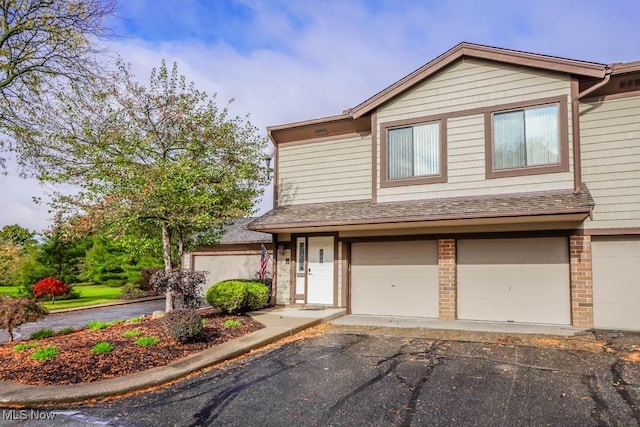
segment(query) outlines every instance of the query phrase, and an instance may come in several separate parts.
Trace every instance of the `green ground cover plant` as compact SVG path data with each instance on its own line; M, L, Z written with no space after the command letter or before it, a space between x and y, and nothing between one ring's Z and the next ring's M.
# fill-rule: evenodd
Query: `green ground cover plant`
M137 337L142 333L141 331L137 329L133 329L133 330L126 331L122 333L122 337L126 338L130 338Z
M92 352L95 354L101 354L108 353L114 350L114 346L110 342L104 341L99 343L98 343L92 347Z
M160 340L159 338L150 336L139 337L134 343L140 346L148 346L157 344Z
M57 347L55 346L48 346L50 347L45 347L37 350L31 355L32 359L37 360L45 360L54 358L58 355L59 351Z
M23 351L28 349L37 347L40 344L35 342L34 342L31 342L27 343L23 343L16 345L12 348L14 352L15 351Z
M30 339L33 340L40 340L51 337L55 335L55 331L52 329L45 328L34 332L30 334Z
M226 328L232 328L239 327L241 326L241 322L237 320L231 319L223 322L223 326Z

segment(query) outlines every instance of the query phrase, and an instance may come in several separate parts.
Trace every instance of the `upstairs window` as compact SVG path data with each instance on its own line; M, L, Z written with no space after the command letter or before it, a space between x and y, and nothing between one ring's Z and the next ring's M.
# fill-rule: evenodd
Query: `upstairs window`
M487 114L485 124L490 128L487 137L487 178L568 171L567 148L567 105L565 100L558 102L490 113Z
M443 157L443 125L441 120L407 125L395 123L383 124L382 129L382 142L384 162L381 174L381 186L387 186L419 184L433 182L446 182L443 165L446 161Z

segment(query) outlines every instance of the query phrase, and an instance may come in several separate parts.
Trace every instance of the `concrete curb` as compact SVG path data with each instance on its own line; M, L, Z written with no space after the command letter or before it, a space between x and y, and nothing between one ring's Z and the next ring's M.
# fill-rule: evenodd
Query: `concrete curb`
M324 317L294 317L281 315L276 311L268 310L249 314L265 325L263 329L173 362L167 365L151 369L122 377L89 383L59 386L32 386L6 381L0 381L0 404L15 406L27 406L62 403L70 403L119 395L160 385L180 378L194 372L245 353L329 320L345 314L339 313Z

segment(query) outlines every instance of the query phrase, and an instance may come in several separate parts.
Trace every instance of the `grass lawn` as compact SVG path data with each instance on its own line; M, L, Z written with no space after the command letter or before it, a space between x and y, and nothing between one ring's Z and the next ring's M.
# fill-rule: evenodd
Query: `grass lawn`
M80 293L81 297L77 299L57 301L53 303L49 302L44 303L45 307L50 310L55 310L67 308L87 306L111 302L120 298L121 292L120 288L109 287L100 285L78 285L73 288ZM0 286L0 294L9 294L17 297L18 290L18 286Z

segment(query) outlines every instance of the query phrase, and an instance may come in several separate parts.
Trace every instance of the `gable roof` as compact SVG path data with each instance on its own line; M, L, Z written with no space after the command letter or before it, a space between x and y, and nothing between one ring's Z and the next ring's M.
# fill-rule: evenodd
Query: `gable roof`
M218 244L239 244L262 243L272 243L272 238L271 234L251 230L247 228L247 225L256 219L256 217L249 217L245 218L240 218L234 221L230 224L224 227L223 231L223 235Z
M607 72L624 73L640 70L640 61L631 63L604 64L520 51L464 42L456 46L354 107L338 115L267 127L269 138L276 144L332 136L369 131L371 125L365 120L366 116L379 106L405 91L414 85L438 72L454 62L464 57L468 57L570 74L589 79L603 79Z
M589 77L604 78L608 66L604 64L570 59L482 45L463 42L393 84L350 110L350 115L354 118L361 117L385 102L398 95L417 83L430 76L463 57L469 57L560 72Z

